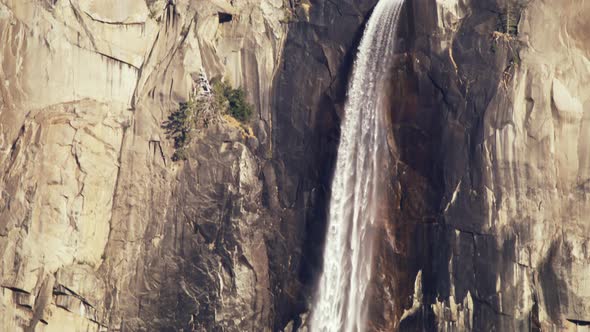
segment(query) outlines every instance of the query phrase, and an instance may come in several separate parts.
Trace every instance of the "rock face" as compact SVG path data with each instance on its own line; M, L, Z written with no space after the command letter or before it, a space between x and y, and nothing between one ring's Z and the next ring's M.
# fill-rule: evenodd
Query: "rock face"
M396 310L375 310L375 321L388 329L414 330L421 329L490 331L551 330L583 330L590 320L588 278L590 274L590 257L587 250L590 231L587 161L590 63L590 43L587 38L588 22L581 17L590 13L590 7L583 1L570 0L558 3L547 1L430 1L408 3L408 21L403 27L400 60L393 73L391 114L393 131L392 149L398 172L391 184L394 209L380 252L380 261L385 267L381 282Z
M126 0L0 0L0 327L3 331L256 331L301 330L319 269L331 178L347 81L363 26L376 0L309 1L251 0ZM400 34L398 63L391 73L391 196L384 202L391 215L378 255L380 270L374 289L381 293L371 311L374 330L581 330L590 320L590 221L590 130L590 73L589 4L583 0L544 1L470 0L407 1ZM196 134L186 161L172 162L173 145L161 125L197 87L200 74L227 79L233 86L243 86L256 110L250 130L227 116Z
M271 86L287 29L281 22L286 12L281 1L241 1L236 3L191 1L4 1L0 3L1 74L0 147L1 189L0 212L0 283L1 287L0 324L2 330L75 331L122 330L267 330L273 327L272 304L267 238L278 239L275 225L266 226L278 217L263 202L262 171L269 142ZM174 163L169 159L173 149L161 126L171 111L188 99L202 71L212 77L224 77L235 86L248 86L249 98L257 107L253 138L230 117L200 132L187 162Z

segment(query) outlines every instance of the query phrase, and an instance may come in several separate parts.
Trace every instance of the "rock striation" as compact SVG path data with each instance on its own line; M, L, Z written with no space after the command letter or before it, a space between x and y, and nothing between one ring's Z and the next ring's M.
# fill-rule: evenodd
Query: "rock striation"
M398 172L391 184L394 210L382 246L380 261L387 266L380 282L390 296L384 303L393 303L393 311L376 311L375 321L386 329L414 330L473 331L561 330L582 331L590 320L588 284L590 261L587 251L590 222L588 215L586 115L589 109L589 60L588 25L581 17L590 13L590 7L582 1L571 0L559 3L544 1L416 1L407 3L408 17L399 63L393 71L391 113L393 133L390 144Z
M223 1L110 1L70 0L21 2L7 0L0 3L1 74L0 147L1 188L0 213L0 284L1 288L0 323L2 330L75 331L184 329L189 330L268 330L273 326L267 237L276 238L275 229L265 226L272 220L270 208L263 206L262 166L269 144L271 87L286 33L284 4L280 1L241 1L233 4ZM247 86L248 98L256 105L255 138L229 118L222 118L217 125L202 130L187 162L172 163L173 147L162 126L169 113L189 98L201 73L226 79L235 86Z

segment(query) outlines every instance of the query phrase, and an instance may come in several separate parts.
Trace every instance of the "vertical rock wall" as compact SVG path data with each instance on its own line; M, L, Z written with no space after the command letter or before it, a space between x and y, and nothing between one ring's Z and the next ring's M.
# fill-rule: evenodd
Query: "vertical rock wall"
M409 19L402 32L403 42L399 64L393 72L392 95L393 151L398 172L391 186L397 204L383 241L380 259L386 272L382 282L396 308L391 312L377 311L375 321L390 328L487 331L548 330L582 330L590 319L588 284L590 261L587 250L590 221L588 217L587 159L588 151L586 114L589 110L589 52L587 16L590 10L586 1L559 1L410 1L407 6Z
M262 204L262 166L270 144L268 137L271 123L270 102L271 86L287 29L281 22L287 13L281 1L142 1L41 0L24 2L7 0L0 3L0 101L0 169L1 176L0 223L0 326L2 330L70 331L183 329L188 330L268 330L274 324L266 236L275 237L270 210ZM187 162L173 163L170 158L174 148L161 127L168 114L189 98L202 71L212 77L224 77L235 86L244 86L257 111L252 122L254 136L231 118L224 117L215 125L200 131Z

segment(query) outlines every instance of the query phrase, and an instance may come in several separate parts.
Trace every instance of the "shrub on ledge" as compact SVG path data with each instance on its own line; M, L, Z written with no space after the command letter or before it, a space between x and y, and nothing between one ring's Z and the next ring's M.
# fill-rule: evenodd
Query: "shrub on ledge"
M180 104L179 108L171 113L163 125L168 138L173 138L175 151L172 157L172 161L187 160L186 150L192 139L196 130L207 126L221 115L226 113L243 125L251 118L252 112L252 107L246 100L246 96L244 90L240 88L232 88L228 83L218 80L213 83L212 92L206 91L196 95L192 95L188 101ZM251 134L249 130L243 129L246 133Z
M184 150L190 139L193 128L193 123L195 103L192 99L189 102L181 103L179 109L171 113L163 126L166 131L167 137L174 139L174 144L175 152L172 157L172 160L177 161L186 159L185 152Z
M248 121L250 119L253 112L252 107L246 100L246 94L242 88L233 88L226 82L217 79L213 84L213 92L216 104L218 108L227 110L227 113L236 119L243 123Z

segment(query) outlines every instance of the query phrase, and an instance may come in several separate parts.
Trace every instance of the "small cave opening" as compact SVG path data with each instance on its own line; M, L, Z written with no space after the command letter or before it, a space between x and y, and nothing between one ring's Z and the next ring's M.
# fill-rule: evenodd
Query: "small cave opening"
M218 17L220 25L221 24L231 22L233 19L233 15L228 13L220 12L218 12Z

